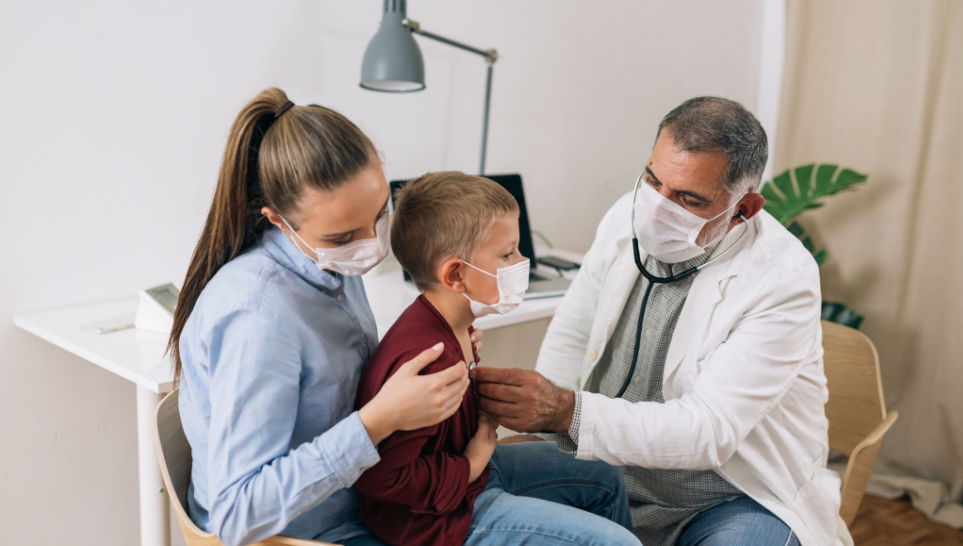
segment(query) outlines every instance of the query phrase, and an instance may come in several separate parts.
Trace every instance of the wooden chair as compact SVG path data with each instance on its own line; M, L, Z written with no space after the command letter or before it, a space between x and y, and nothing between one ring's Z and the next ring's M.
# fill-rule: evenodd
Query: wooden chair
M822 320L825 373L828 381L829 399L826 405L826 412L829 423L829 446L849 457L842 482L840 515L847 525L851 526L863 497L884 436L899 416L897 411L886 412L880 376L878 356L875 347L865 335L851 328Z
M178 401L178 389L163 398L155 410L154 426L155 446L165 488L169 496L171 505L188 546L222 546L216 535L200 530L187 514L187 494L192 461L190 446L184 434L179 416ZM256 543L259 546L316 546L330 543L289 537L275 536Z

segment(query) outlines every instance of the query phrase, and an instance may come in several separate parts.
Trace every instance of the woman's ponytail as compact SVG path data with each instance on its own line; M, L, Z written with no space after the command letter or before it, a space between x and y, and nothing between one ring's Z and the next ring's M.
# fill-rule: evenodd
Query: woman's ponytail
M269 224L260 212L266 205L290 220L297 221L299 200L306 185L327 192L345 183L362 170L377 162L377 155L371 142L356 126L338 112L318 105L294 106L280 89L272 88L263 91L243 108L231 128L212 204L202 233L192 257L175 310L172 330L168 345L174 361L175 385L179 382L182 365L179 349L180 337L203 289L222 266L255 244Z
M272 88L262 92L242 109L232 125L222 161L213 200L203 230L193 254L175 309L172 329L167 348L173 357L175 385L179 382L181 367L179 341L186 322L203 288L223 265L254 244L264 230L266 221L259 211L266 203L258 172L258 151L264 135L275 120L275 113L289 101L281 89Z

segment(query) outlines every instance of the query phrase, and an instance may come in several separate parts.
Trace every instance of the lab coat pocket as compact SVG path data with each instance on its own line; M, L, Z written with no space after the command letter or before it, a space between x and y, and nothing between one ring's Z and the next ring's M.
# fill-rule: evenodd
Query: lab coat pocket
M813 521L834 521L837 516L839 508L839 489L840 485L838 477L819 462L815 462L811 470L811 479L798 489L793 501L796 506Z

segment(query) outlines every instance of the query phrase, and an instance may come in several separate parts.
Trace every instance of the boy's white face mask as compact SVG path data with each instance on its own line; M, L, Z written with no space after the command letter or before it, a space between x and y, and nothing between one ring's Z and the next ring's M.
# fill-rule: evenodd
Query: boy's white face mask
M697 244L697 240L705 225L727 213L738 204L738 200L729 208L710 219L705 219L687 210L682 206L663 196L646 182L640 181L634 196L633 211L633 227L641 248L662 262L672 264L686 261L702 254L725 235L728 225L723 224L702 244Z
M317 258L315 262L319 269L334 271L349 276L360 276L367 272L383 260L386 256L390 247L390 214L385 214L376 222L376 237L372 238L357 240L335 248L313 248ZM312 248L291 226L282 216L282 220L292 233L307 247Z
M506 267L498 268L495 275L475 266L466 261L460 260L466 265L496 279L499 295L499 300L491 305L474 300L466 294L462 294L469 300L472 314L476 319L493 313L504 314L518 307L522 302L524 295L528 288L530 263L527 258L517 263Z

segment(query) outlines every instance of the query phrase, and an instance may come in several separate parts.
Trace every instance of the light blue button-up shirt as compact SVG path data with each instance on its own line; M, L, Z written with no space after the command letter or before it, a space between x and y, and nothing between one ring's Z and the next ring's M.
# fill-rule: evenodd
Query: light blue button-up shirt
M179 344L183 366L179 407L184 430L192 448L193 464L189 507L191 516L200 527L215 533L227 545L252 542L278 533L333 542L364 533L352 485L362 473L380 459L353 407L362 368L377 344L376 325L360 278L323 272L278 229L270 226L256 246L223 266L204 288L184 328Z

